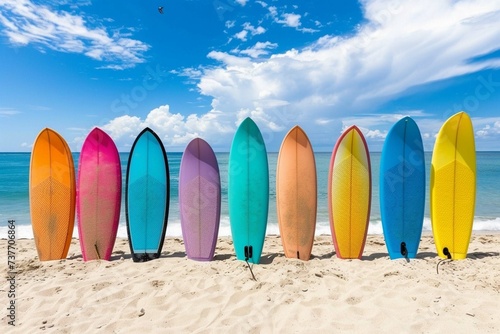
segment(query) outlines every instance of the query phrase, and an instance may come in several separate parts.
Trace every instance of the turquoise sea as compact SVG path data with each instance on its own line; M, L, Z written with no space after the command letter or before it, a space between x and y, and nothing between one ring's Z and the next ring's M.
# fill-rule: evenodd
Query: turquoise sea
M17 238L32 238L29 210L29 189L28 191L30 153L0 153L0 237L5 238L7 234L7 226L8 220L16 220ZM477 152L477 191L474 230L479 231L500 230L500 152ZM327 200L327 189L328 171L331 153L315 153L318 181L318 205L316 234L330 234ZM168 153L171 181L171 189L170 208L167 231L168 236L182 236L181 232L178 203L178 181L179 169L182 153ZM372 171L373 184L371 213L369 233L374 234L382 233L379 204L379 176L380 153L371 153ZM227 196L227 187L228 153L216 153L221 173L222 191L222 206L220 236L230 236ZM279 234L276 216L276 201L275 182L277 153L269 153L270 187L270 197L269 214L267 234ZM431 156L430 152L425 155L427 167L426 171L427 185L424 230L431 230L429 214L429 176ZM122 195L122 209L118 236L126 237L125 215ZM129 153L120 153L121 158L123 177L124 182ZM74 152L75 167L77 166L79 154ZM73 235L77 237L76 227Z

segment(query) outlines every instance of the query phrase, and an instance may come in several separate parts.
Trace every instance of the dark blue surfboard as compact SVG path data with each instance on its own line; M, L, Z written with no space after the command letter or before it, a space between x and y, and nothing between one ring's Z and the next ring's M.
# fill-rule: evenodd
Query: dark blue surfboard
M382 224L384 236L390 259L405 258L415 258L421 237L424 216L425 198L425 162L422 139L417 125L411 117L404 117L391 128L385 140L381 157L380 174L380 201Z

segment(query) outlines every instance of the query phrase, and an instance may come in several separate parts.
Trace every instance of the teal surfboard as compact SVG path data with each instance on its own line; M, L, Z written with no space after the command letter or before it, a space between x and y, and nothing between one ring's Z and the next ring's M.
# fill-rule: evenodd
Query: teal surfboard
M143 262L160 257L166 230L169 206L170 184L168 162L164 147L158 136L151 129L146 128L139 134L134 143L129 156L126 179L126 209L127 229L131 251L134 262Z
M259 264L265 237L267 223L269 200L269 172L267 154L265 144L260 130L252 119L246 118L240 125L234 137L230 151L229 161L228 186L229 215L234 248L238 260L246 260L255 264Z

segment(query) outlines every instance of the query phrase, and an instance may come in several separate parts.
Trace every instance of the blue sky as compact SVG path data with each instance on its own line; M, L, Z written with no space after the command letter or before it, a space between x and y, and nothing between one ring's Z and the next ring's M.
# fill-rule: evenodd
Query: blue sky
M474 120L477 150L499 150L500 139L500 2L487 0L422 1L370 0L355 1L313 0L280 1L226 0L157 0L57 1L0 0L0 151L29 151L36 136L43 127L53 128L65 137L73 151L79 151L86 136L94 126L99 126L113 137L120 151L128 152L136 135L147 125L160 135L168 151L182 151L191 139L202 136L218 151L228 151L238 124L248 115L255 120L263 133L269 151L277 151L286 132L297 123L305 129L316 151L331 151L342 130L353 124L359 125L366 137L371 150L380 151L387 131L401 116L410 115L415 119L422 133L426 150L431 150L437 132L444 121L455 112L466 110ZM163 14L158 13L158 6L164 6Z

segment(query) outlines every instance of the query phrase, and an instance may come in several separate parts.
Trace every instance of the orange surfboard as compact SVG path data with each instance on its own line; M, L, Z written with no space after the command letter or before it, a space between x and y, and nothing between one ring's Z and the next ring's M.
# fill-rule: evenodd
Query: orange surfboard
M39 258L41 261L62 259L66 258L73 233L75 213L75 173L73 159L69 148L65 140L53 130L46 128L40 132L34 143L31 156L29 185L30 193L30 212L34 238Z
M311 144L306 134L299 126L295 126L286 135L281 146L278 157L276 183L278 222L283 246L286 257L304 260L309 260L311 254L314 238L316 223L317 195L317 179L314 155Z

